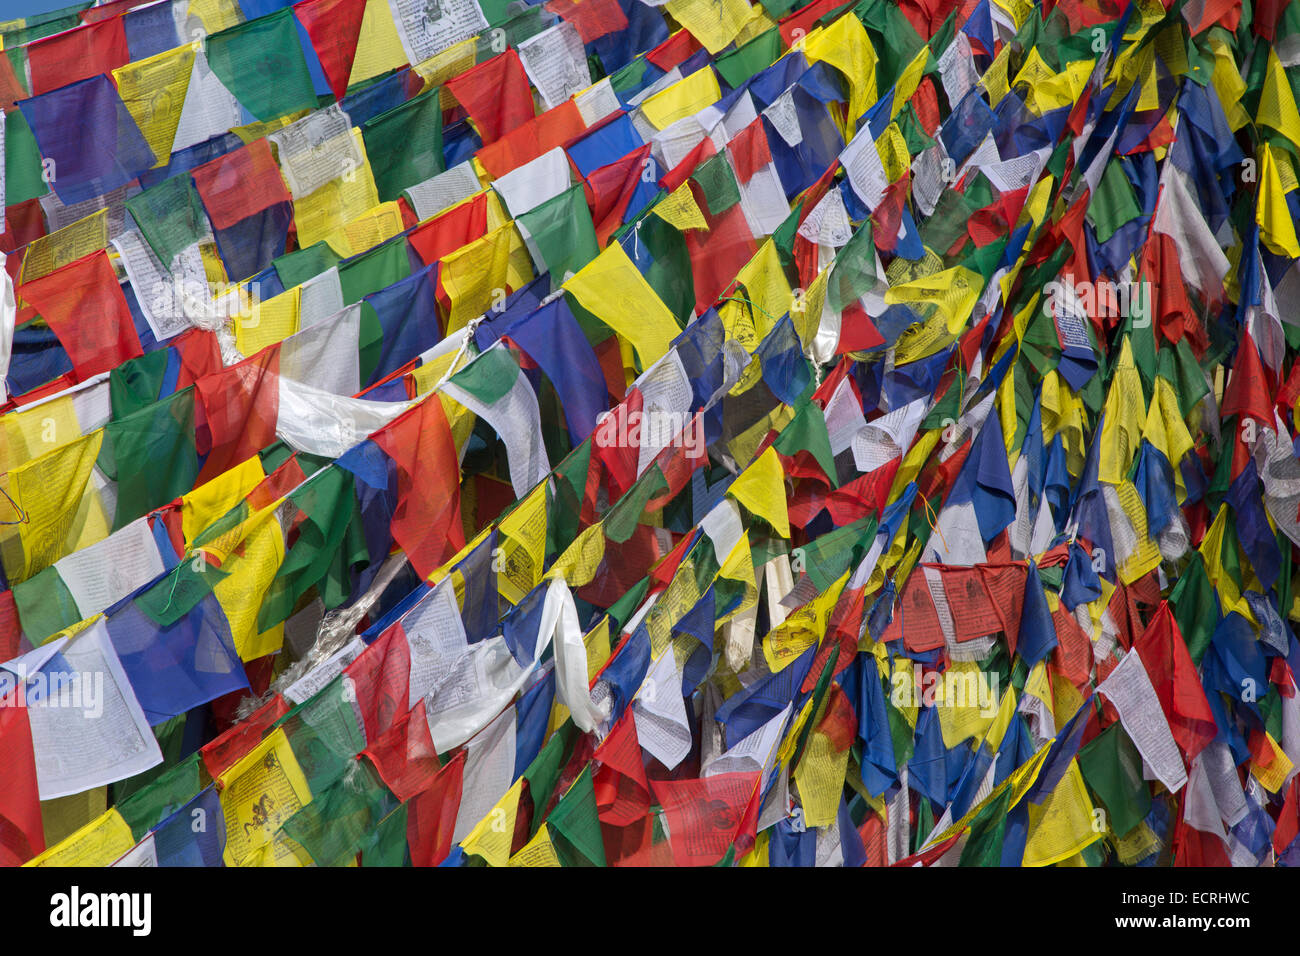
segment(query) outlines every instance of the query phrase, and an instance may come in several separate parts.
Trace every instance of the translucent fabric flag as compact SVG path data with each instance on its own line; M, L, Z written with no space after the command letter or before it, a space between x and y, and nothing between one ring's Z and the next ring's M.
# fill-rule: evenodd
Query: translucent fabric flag
M112 369L124 362L143 354L130 311L107 254L101 251L74 262L39 279L25 283L19 287L19 295L38 311L58 337L72 362L77 375L83 379Z
M446 88L466 110L476 125L485 144L492 143L534 116L533 100L527 77L518 53L511 49L461 74L446 84Z
M207 36L205 47L208 64L221 82L255 118L267 121L301 110L315 108L317 102L307 65L299 42L297 22L289 8Z
M373 439L397 466L397 507L393 519L393 537L408 554L421 578L426 578L445 560L464 546L464 534L461 526L457 457L441 402L430 397L374 435Z
M195 388L190 387L114 420L106 426L98 463L105 474L120 483L113 522L115 528L121 528L143 515L180 497L193 488L199 472L199 457L196 450Z
M366 150L381 202L395 200L408 188L423 182L443 171L442 112L439 103L439 90L434 89L412 98L401 105L369 119L362 129Z
M284 253L292 214L291 197L272 154L268 141L264 138L196 168L192 176L213 230L229 278L243 280L259 272Z
M70 205L97 197L127 184L154 165L157 159L109 77L100 74L21 101L20 108L37 141L43 160L43 174L63 203Z
M191 175L214 230L224 230L255 214L291 199L267 140L259 139L250 144L196 168Z
M199 432L198 447L200 454L206 456L195 484L203 484L253 455L274 441L279 398L278 379L279 353L273 346L237 364L203 377L196 382L198 402L203 411L204 423Z
M491 423L506 445L512 484L517 498L522 498L540 481L544 480L549 469L541 432L540 414L536 397L511 352L499 343L451 377L442 387L443 392Z
M160 165L164 164L171 153L185 102L196 54L192 46L179 46L148 58L138 59L113 71L118 92Z
M108 619L108 633L147 719L153 726L218 697L247 687L247 679L232 641L225 617L215 599L210 597L177 622L165 628L158 628L131 602Z
M367 0L303 0L293 6L294 14L307 33L336 100L342 101L345 96L354 64L363 23L368 5Z
M130 60L123 18L113 17L99 22L78 27L32 43L26 50L32 94L40 95L75 82L110 73Z

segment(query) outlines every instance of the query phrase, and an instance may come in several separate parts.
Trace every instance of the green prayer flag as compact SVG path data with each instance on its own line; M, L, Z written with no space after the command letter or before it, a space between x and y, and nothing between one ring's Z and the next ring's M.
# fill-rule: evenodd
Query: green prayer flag
M185 172L162 181L127 199L124 204L145 240L164 269L170 269L176 255L208 235L210 231L198 191L189 172Z
M564 866L606 866L606 860L594 789L592 766L588 764L546 819L557 855Z
M97 464L110 480L118 481L114 531L193 489L200 468L195 441L195 389L191 386L107 424Z
M555 289L571 274L576 274L600 252L590 212L586 202L583 185L579 183L518 217L516 221L539 271L549 271L552 278L552 285Z
M1135 747L1119 723L1114 723L1078 751L1078 763L1086 784L1098 798L1109 816L1108 827L1119 837L1125 836L1144 819L1150 809L1150 792L1142 773L1142 760Z
M833 488L838 486L837 475L824 416L822 408L808 399L797 410L794 418L780 433L773 444L777 451L790 457L799 451L806 450L811 454L825 473Z
M418 184L444 171L442 132L442 117L439 88L432 88L369 120L361 127L367 158L373 173L380 200L384 202L398 200L404 189Z
M33 134L21 110L13 109L5 115L4 145L5 151L5 203L11 206L49 193L49 185L43 175L42 159Z
M268 15L233 26L206 37L206 55L209 65L220 81L256 119L265 122L294 112L317 108L317 99L298 35L298 25L289 7Z

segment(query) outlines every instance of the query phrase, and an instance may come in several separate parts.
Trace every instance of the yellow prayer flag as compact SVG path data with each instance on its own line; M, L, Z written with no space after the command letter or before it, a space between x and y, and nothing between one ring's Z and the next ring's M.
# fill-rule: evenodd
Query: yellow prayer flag
M971 738L984 736L992 726L999 712L997 700L987 674L973 661L953 661L942 675L933 671L926 675L927 682L933 678L933 689L922 687L927 699L933 694L945 746L950 749Z
M304 248L319 241L324 241L369 210L379 205L379 196L360 130L353 127L353 139L362 161L360 168L349 168L308 195L293 200L294 218L300 247Z
M547 825L543 823L531 840L514 855L510 857L508 865L514 867L557 867L561 865L552 843Z
M646 99L641 105L642 114L660 131L686 117L693 115L721 98L721 91L712 66L707 65Z
M609 659L611 655L610 626L610 618L606 614L598 624L583 636L584 645L587 653L587 671L589 683L596 675Z
M51 233L32 240L21 263L17 285L43 277L64 266L91 253L107 248L109 243L108 208L102 208Z
M215 478L182 496L182 530L184 541L188 545L194 541L198 534L241 502L266 476L259 456L255 455L222 473ZM220 550L228 551L229 547Z
M716 619L716 624L720 625L747 611L757 603L757 587L748 535L746 530L731 551L722 562L718 572L718 577L741 583L745 586L743 596L738 607Z
M514 835L519 801L522 791L523 778L519 777L490 811L475 826L460 844L466 854L473 854L482 858L491 866L505 866L509 864L511 847Z
M1135 363L1129 338L1125 336L1104 406L1097 480L1113 484L1120 484L1125 480L1134 456L1139 448L1146 416L1142 404L1142 390L1141 379Z
M707 222L694 197L688 182L683 182L680 186L653 207L652 212L682 232L692 229L708 229Z
M572 587L581 587L591 582L598 571L605 553L605 539L602 524L596 523L583 530L554 563L547 575L559 575Z
M957 266L892 286L885 293L886 304L905 304L911 306L932 305L944 319L949 334L956 335L964 329L982 290L983 280L979 274L962 266Z
M1076 760L1072 760L1067 770L1047 800L1040 804L1029 803L1029 825L1023 860L1024 866L1047 866L1072 857L1104 836L1104 828L1093 827L1093 807Z
M224 858L228 866L238 866L268 845L277 847L268 863L290 862L286 858L292 854L292 847L272 841L282 823L312 800L312 794L283 728L277 728L216 780L228 831Z
M893 184L908 172L911 162L907 144L897 123L891 122L876 140L875 145L888 181Z
M1258 202L1256 206L1255 219L1260 228L1260 238L1269 249L1276 253L1293 259L1300 257L1300 242L1287 204L1278 166L1272 147L1264 142L1261 146L1261 157ZM1296 108L1292 102L1292 112Z
M242 23L245 19L235 0L190 0L186 9L187 16L186 35L183 39L194 40L201 38L197 28L201 27L203 33L213 34Z
M1194 448L1194 442L1179 409L1177 397L1170 382L1162 377L1157 377L1154 384L1153 395L1141 436L1164 455L1175 471L1181 485L1180 470L1177 466L1184 456Z
M86 825L102 816L108 808L108 787L105 785L62 797L40 802L41 823L47 848L62 842L69 836Z
M932 54L928 45L922 47L912 60L895 81L893 101L891 107L891 119L895 119L915 93L924 75L925 68L930 62Z
M116 808L111 809L23 865L27 867L106 867L131 849L135 843L131 829Z
M829 736L819 730L813 730L794 773L800 796L804 822L809 827L827 827L835 822L843 790L850 753L849 746L837 751Z
M673 18L684 27L712 54L717 54L734 41L745 24L757 14L754 6L744 0L668 0L665 9Z
M1003 44L1001 49L981 78L980 84L989 96L989 102L995 106L1006 96L1010 89L1008 76L1010 63L1011 44Z
M68 442L84 436L77 416L73 397L65 395L29 408L14 411L0 418L0 473L5 473ZM10 509L6 502L4 509L7 513Z
M468 38L416 64L411 68L425 81L421 93L435 87L445 87L446 82L475 65L478 42L476 38ZM455 98L449 91L442 89L440 93L440 104L443 109L453 108L456 104Z
M390 5L382 0L370 0L365 7L349 78L349 87L406 65L407 57L396 28Z
M275 576L284 560L285 552L283 532L273 509L267 508L245 524L242 544L227 556L222 566L223 575L212 590L227 617L233 642L241 660L251 661L280 650L284 640L284 623L280 622L261 632L257 628L258 612Z
M468 323L504 301L509 292L520 288L533 278L532 262L515 222L510 221L441 259L440 280L450 302L446 332L450 334L464 328Z
M794 303L793 294L785 275L775 243L769 237L736 276L735 282L739 287L719 309L719 316L728 335L752 352L782 317L791 310Z
M1224 40L1212 31L1208 35L1208 46L1214 57L1212 83L1227 116L1229 127L1235 131L1250 121L1249 115L1240 101L1246 90L1246 83L1240 72L1237 62L1232 50Z
M18 561L12 563L6 554L5 563L11 584L24 581L66 555L104 539L109 534L109 524L98 493L90 480L103 438L102 428L17 467L9 473L10 492L18 509L27 516L27 521L17 526L22 553Z
M1136 536L1136 544L1132 553L1128 555L1118 569L1121 582L1126 585L1130 585L1159 566L1162 559L1157 543L1150 537L1145 507L1132 481L1125 480L1116 487L1117 497L1121 507ZM1098 608L1098 620L1103 609Z
M1256 120L1257 124L1267 126L1279 132L1296 147L1300 147L1300 114L1285 70L1275 49L1269 47L1265 77L1260 96Z
M785 476L778 456L774 448L770 446L744 471L740 474L728 489L727 494L772 526L782 538L790 539L790 531L785 490Z
M542 482L499 522L503 562L497 576L499 592L512 604L516 604L541 581L545 552L547 531L546 482Z
M265 300L254 302L250 310L234 318L236 347L243 356L251 356L266 347L282 341L299 330L300 318L301 286L294 286L284 292Z
M1267 766L1262 766L1252 757L1250 772L1269 793L1279 793L1291 774L1294 764L1271 734L1265 731L1266 740L1274 756Z
M841 16L831 24L809 33L804 46L804 53L810 63L823 61L834 67L844 75L849 85L848 118L847 127L854 128L857 120L877 101L876 72L877 57L865 28L857 16Z
M346 258L360 254L402 233L405 227L399 203L395 200L373 206L350 221L326 239L332 250Z
M613 241L599 255L563 284L563 288L572 294L584 308L633 345L643 368L647 368L667 352L673 340L681 331L675 318L618 243Z
M792 612L778 625L771 628L762 643L764 656L772 673L778 672L794 661L809 647L820 642L824 638L830 617L849 578L850 571L846 570L827 590Z
M165 166L169 162L196 55L195 46L191 44L178 47L124 65L112 71L119 94L157 159L154 168Z

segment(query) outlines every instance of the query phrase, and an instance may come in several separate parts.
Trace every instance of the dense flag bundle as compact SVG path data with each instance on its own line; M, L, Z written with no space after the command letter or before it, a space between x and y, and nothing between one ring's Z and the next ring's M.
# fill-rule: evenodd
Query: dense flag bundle
M299 0L115 0L0 25L4 147L0 455L0 861L7 865L361 866L1259 866L1300 864L1300 585L1294 561L1300 542L1300 6L1279 2L797 0Z

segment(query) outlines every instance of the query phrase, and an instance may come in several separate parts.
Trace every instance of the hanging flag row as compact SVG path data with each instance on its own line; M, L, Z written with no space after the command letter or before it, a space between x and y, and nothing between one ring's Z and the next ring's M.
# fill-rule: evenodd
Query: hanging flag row
M1264 866L1300 863L1298 622L1300 302L1300 12L1292 4L837 0L546 0L113 1L0 24L3 130L0 472L0 861L7 865L311 866Z

